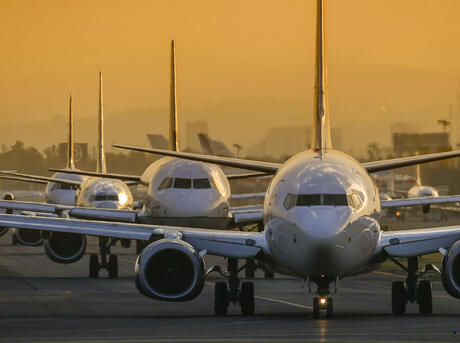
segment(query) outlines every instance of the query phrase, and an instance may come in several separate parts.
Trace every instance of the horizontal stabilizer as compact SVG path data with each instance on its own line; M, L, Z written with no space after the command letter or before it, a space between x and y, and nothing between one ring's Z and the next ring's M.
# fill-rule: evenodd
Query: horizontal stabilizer
M362 165L369 173L373 173L388 170L404 167L420 164L448 159L460 156L460 150L454 150L454 151L412 156L410 157L397 158L393 159L377 161L364 163Z
M232 167L245 169L263 172L269 174L275 174L282 164L279 163L265 162L241 159L235 158L214 156L201 154L180 152L158 149L137 147L114 144L113 146L119 148L129 150L156 154L181 158L198 161L222 165Z
M42 180L37 180L28 178L13 176L4 175L0 175L0 179L5 180L19 181L24 182L42 184L46 184L49 182Z

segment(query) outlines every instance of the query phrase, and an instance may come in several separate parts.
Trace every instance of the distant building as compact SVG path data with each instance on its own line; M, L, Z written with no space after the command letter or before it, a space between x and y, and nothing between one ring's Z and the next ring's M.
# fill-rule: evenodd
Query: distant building
M433 153L452 150L452 146L450 144L450 138L448 132L443 132L441 133L394 133L392 136L393 150L396 156L405 156L409 155Z
M76 168L81 169L88 169L88 143L74 143L74 161ZM61 143L58 145L59 163L59 167L63 169L66 165L67 157L67 143Z
M181 141L182 150L186 148L195 151L201 151L201 147L198 135L200 133L208 135L209 133L209 127L207 122L203 121L196 121L194 122L187 122L185 132L185 144Z
M168 141L163 135L159 134L147 134L147 138L152 148L163 149L168 149Z

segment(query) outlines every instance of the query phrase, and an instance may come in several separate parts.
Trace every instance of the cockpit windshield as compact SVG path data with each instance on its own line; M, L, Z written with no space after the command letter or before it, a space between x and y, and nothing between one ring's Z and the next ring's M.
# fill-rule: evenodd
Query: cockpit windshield
M284 201L284 207L288 210L294 207L324 206L349 206L355 209L359 209L363 205L363 200L357 192L351 192L347 194L295 194L289 193L286 197Z
M207 178L187 179L189 178L176 178L166 177L160 184L157 190L164 190L172 187L178 189L206 189L217 188L215 181L212 177L211 179Z

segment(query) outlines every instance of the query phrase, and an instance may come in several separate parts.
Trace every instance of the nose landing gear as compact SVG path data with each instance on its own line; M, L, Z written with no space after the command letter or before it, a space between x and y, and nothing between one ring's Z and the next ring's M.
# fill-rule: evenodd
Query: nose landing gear
M321 276L313 277L310 279L318 285L317 294L320 296L313 299L313 319L319 319L321 316L321 312L326 312L326 318L331 319L333 318L333 301L332 297L327 296L330 292L330 283L335 281L335 289L337 291L338 277L327 276L323 274L319 275Z
M107 269L109 278L118 278L118 260L117 255L111 254L111 246L116 243L113 241L109 241L109 239L105 237L100 237L99 240L100 262L99 261L99 256L96 254L91 254L89 262L89 274L90 278L98 278L100 269Z

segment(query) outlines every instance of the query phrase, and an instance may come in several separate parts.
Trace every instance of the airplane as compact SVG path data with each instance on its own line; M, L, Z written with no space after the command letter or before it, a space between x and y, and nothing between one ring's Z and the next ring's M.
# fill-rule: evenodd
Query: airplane
M252 315L255 311L253 282L240 282L238 275L238 259L255 258L272 270L304 280L310 291L312 284L316 285L316 295L313 300L313 318L320 318L323 311L329 319L333 317L333 300L330 294L339 288L339 281L344 278L373 271L384 261L397 257L407 258L408 266L400 265L408 274L407 282L395 281L392 285L392 312L396 315L404 314L408 303L417 303L421 314L432 313L431 282L419 279L422 275L436 267L428 266L420 273L418 269L418 256L439 251L443 255L441 276L445 290L454 298L460 299L459 271L456 267L460 253L460 225L411 230L381 231L379 222L381 211L385 208L455 202L460 201L460 196L441 196L437 198L421 198L381 201L378 189L370 175L376 172L452 158L460 156L460 150L362 163L348 155L332 148L327 91L324 15L324 0L317 0L313 143L311 149L299 153L283 163L278 163L219 157L158 149L130 148L175 157L215 163L273 174L273 179L267 191L263 208L259 213L265 224L263 232L249 232L190 228L147 224L112 222L4 214L0 214L0 224L49 232L69 232L89 235L144 240L150 243L141 252L135 263L136 278L135 283L140 293L147 297L165 301L186 301L197 297L203 289L206 276L212 272L220 272L217 266L205 269L203 258L206 254L227 257L229 271L220 274L228 280L216 282L214 290L214 312L218 315L225 315L230 304L240 305L243 315ZM10 209L22 205L18 202L2 200L0 208Z
M144 223L179 226L186 226L212 228L223 228L236 227L241 224L237 218L241 211L247 216L245 210L235 210L230 207L231 192L229 180L267 175L263 173L244 173L225 175L221 168L216 165L169 157L164 157L154 162L140 175L128 175L103 172L95 172L78 171L80 175L111 178L134 182L138 182L138 189L139 201L144 207L137 215L137 223ZM180 138L177 105L175 41L171 41L171 61L169 135L169 149L173 151L180 151ZM60 169L49 169L53 171L68 172ZM248 194L236 196L239 198L248 197ZM259 193L253 196L261 197ZM235 216L236 211L240 212Z
M437 190L433 187L425 185L422 185L421 178L421 172L420 165L416 165L416 180L415 185L410 188L407 193L407 197L409 198L426 197L439 197L439 194ZM422 207L422 211L424 214L429 213L430 209L430 205L426 205Z
M15 209L21 211L34 211L43 216L45 212L49 215L65 216L81 218L101 218L101 215L109 215L108 213L98 209L122 210L122 212L110 212L109 219L125 220L126 216L124 212L133 208L133 197L129 185L136 184L130 181L124 182L117 179L111 179L70 174L67 171L76 172L73 160L73 123L72 96L70 98L68 160L66 172L56 172L56 176L48 177L11 172L1 172L0 178L14 180L47 184L46 191L46 201L48 205L30 202L25 208ZM46 240L44 245L46 254L51 260L57 263L72 263L81 259L86 251L87 240L84 235L64 233L55 233ZM115 244L117 240L109 240L100 237L99 242L100 263L98 254L90 254L89 275L93 278L98 277L100 269L107 269L110 278L116 278L118 274L118 261L117 256L111 253L111 246ZM99 75L98 141L97 146L96 171L105 173L107 169L106 164L104 145L103 88L102 71ZM23 245L33 245L29 237L37 237L43 242L43 238L36 230L15 229L15 237ZM121 240L122 246L129 247L131 243L127 240ZM127 215L132 217L132 213Z

